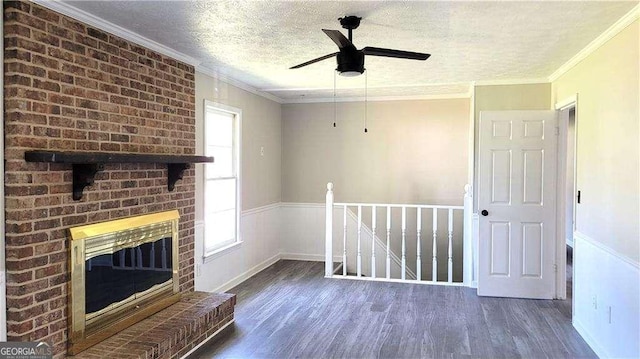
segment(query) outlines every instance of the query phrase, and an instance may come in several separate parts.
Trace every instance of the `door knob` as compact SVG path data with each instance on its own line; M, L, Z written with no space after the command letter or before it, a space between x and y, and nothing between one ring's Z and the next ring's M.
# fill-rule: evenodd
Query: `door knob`
M482 216L488 216L489 212L486 210L482 210L481 212Z

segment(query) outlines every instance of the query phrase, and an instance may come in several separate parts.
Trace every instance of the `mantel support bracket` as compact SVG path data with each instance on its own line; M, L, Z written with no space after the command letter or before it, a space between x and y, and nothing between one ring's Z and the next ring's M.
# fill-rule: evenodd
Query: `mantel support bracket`
M86 164L81 163L73 164L73 194L72 196L73 200L80 200L82 197L84 188L88 186L93 185L96 173L104 169L104 165L96 163Z
M79 200L82 198L84 189L85 187L93 185L96 173L104 169L104 164L87 164L77 163L73 165L73 200ZM190 168L190 164L186 163L168 163L168 176L167 183L168 191L173 191L175 188L176 181L183 179L184 171Z
M184 171L190 168L190 164L186 163L168 163L168 178L167 183L168 187L168 191L173 191L175 187L175 183L183 178Z

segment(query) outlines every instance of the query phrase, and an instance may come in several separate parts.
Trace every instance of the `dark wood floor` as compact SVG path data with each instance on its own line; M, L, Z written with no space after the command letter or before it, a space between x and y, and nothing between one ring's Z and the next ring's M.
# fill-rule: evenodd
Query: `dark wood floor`
M230 291L238 295L235 325L191 355L189 359L204 358L399 358L540 358L597 357L572 327L570 301L528 300L478 297L473 289L468 288L330 279L323 279L323 262L280 261Z

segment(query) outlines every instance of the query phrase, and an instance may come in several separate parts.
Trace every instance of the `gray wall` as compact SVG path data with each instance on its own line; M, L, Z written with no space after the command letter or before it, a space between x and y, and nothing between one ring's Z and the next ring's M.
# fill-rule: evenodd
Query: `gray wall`
M364 106L362 102L337 103L338 126L333 128L334 107L332 103L298 104L283 105L283 149L282 198L284 202L324 202L327 181L335 184L336 201L357 202L443 204L462 204L468 169L468 146L470 103L469 99L368 102L368 133L363 133Z

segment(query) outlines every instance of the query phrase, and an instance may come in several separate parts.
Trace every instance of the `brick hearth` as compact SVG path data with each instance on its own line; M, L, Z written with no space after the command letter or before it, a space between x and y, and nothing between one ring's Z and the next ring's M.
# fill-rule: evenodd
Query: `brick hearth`
M82 201L72 201L71 165L24 162L25 150L90 151L161 154L195 154L195 88L193 67L30 2L4 1L4 62L6 250L8 339L12 341L46 341L53 345L56 358L66 354L67 338L68 231L70 227L154 212L176 209L180 212L179 240L180 276L180 292L192 292L194 287L194 202L195 181L193 169L187 170L173 192L167 192L166 164L109 164L98 174L94 185L86 188Z
M132 326L96 345L73 357L78 359L101 358L179 358L232 321L236 299L235 295L197 292L191 292L184 295L181 301Z

